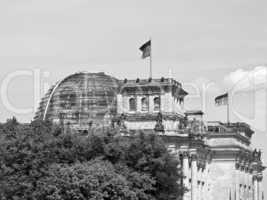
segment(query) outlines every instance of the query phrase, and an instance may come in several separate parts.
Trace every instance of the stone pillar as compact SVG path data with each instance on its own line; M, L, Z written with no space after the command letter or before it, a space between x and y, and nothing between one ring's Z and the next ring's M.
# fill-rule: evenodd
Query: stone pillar
M262 197L262 190L263 192L262 187L262 179L260 176L258 179L258 200L263 200L261 199Z
M251 172L251 168L249 171L249 176L248 174L249 178L249 199L252 200L253 200L253 178Z
M236 200L240 200L240 169L238 165L235 170L235 187L236 193L235 191L236 196L235 198Z
M240 182L239 187L239 199L242 199L243 200L244 196L243 195L243 188L244 184L243 173L243 169L241 165L239 175L239 184Z
M203 193L203 200L207 200L209 199L208 188L208 178L209 180L208 173L208 164L206 164L204 168L203 178L204 178Z
M201 196L200 192L201 188L201 181L200 180L201 176L200 178L201 172L199 167L197 167L197 187L196 196L197 200L200 200L200 194Z
M198 179L197 183L197 187L196 198L198 200L200 200L200 182Z
M251 200L251 194L250 196L251 188L251 184L250 177L251 179L250 174L250 170L248 167L247 174L247 199L250 200Z
M142 108L141 103L141 99L142 97L141 96L137 96L136 98L137 112L141 112L141 106Z
M192 155L191 168L191 200L195 200L199 199L197 197L197 185L198 187L197 182L197 157L196 155Z
M245 181L245 200L249 200L249 180L248 177L249 179L248 174L248 167L246 166L244 171Z
M242 183L241 190L240 199L245 200L246 196L245 192L246 190L245 185L246 185L245 170L244 164L241 168L241 178L242 182L240 183Z
M204 200L204 178L205 180L204 171L204 163L201 167L200 172L201 176L200 177L200 200Z
M201 177L200 182L201 180L200 185L200 200L204 200L204 178L205 180L204 173L204 166L199 170L201 170L200 173L201 173Z
M184 182L184 186L188 189L190 189L189 182L189 163L188 154L184 153L183 156L183 168ZM190 196L189 191L185 193L183 199L184 200L190 200Z
M121 94L118 94L117 97L117 113L120 114L124 112L123 109L124 111L123 106L123 99Z
M173 108L172 103L172 97L173 99L171 92L166 92L168 93L165 93L164 97L164 101L160 102L162 103L164 107L161 109L166 112L170 112L174 111L171 109Z
M152 113L153 113L154 109L154 96L149 96L149 112Z
M258 197L258 181L256 175L254 175L253 180L253 191L254 189L253 196L254 196L253 200L259 200Z

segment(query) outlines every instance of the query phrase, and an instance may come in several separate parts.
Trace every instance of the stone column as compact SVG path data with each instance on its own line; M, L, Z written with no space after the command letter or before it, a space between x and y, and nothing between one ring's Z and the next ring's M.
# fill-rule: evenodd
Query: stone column
M122 95L122 111L125 112L129 112L129 99L131 98L128 98Z
M201 172L201 179L200 180L201 182L200 185L201 183L200 188L200 200L204 200L204 177L205 179L204 174L204 165L201 169L200 174Z
M242 166L240 167L239 178L240 183L239 188L239 199L245 200L244 199L244 181L245 183L244 178L244 174L243 170L244 170Z
M195 175L196 179L196 188L195 192L196 196L195 194L197 200L199 200L199 171L198 162L196 162L197 164L196 177Z
M235 198L236 200L240 200L240 176L239 178L240 174L239 176L240 172L240 168L238 165L235 170L235 187L236 193L235 191L236 197Z
M195 200L199 199L197 197L197 157L196 155L192 155L191 172L191 200Z
M200 194L201 186L201 180L200 182L201 178L201 170L199 166L197 166L197 189L196 196L198 200L200 200L201 192Z
M204 178L205 180L204 173L204 165L201 170L201 182L200 195L200 199L203 200L204 198Z
M253 200L253 178L251 173L251 169L249 169L249 176L248 174L249 178L249 199L252 200Z
M245 177L245 200L249 200L249 183L248 170L248 166L246 166L244 171L245 175L244 173Z
M248 167L247 174L247 192L248 198L246 199L251 200L251 179L250 170Z
M203 200L207 200L209 199L208 188L208 177L209 179L208 174L208 165L207 162L204 168L203 178L204 178L203 193Z
M166 94L165 92L164 98L164 102L162 101L164 107L162 109L163 111L167 112L171 112L173 111L172 108L173 110L172 99L173 98L171 92L167 92Z
M117 113L120 113L118 114L123 113L123 101L122 96L123 95L119 94L117 96Z
M241 171L241 177L242 181L241 194L240 196L242 200L246 200L246 176L244 164L243 165Z
M141 112L142 107L141 109L142 106L141 105L141 99L142 97L141 96L137 96L136 99L137 112Z
M184 182L184 186L188 189L190 189L189 182L189 162L188 155L189 154L185 153L183 155L183 168ZM189 191L185 193L183 199L186 200L190 200L190 198Z
M149 112L152 113L153 113L154 109L154 96L149 96Z
M254 189L253 196L254 196L253 200L259 200L258 197L258 181L256 175L254 175L253 180L253 191Z
M258 177L258 200L263 200L261 199L262 197L262 190L263 192L262 187L262 177Z

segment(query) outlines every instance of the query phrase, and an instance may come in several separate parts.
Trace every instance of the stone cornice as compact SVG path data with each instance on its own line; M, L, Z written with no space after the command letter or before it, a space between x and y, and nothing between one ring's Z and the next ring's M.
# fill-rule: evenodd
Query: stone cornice
M182 147L182 149L179 153L181 158L187 158L190 166L194 160L195 161L197 166L198 170L202 170L206 168L207 163L210 163L212 157L212 153L209 148L204 146L203 148L188 148L190 147L183 149Z
M161 135L161 138L168 144L176 144L178 146L182 144L187 146L190 149L196 149L207 148L210 146L207 146L203 140L199 138L190 137L177 134L178 135Z
M211 148L211 150L213 153L213 158L216 159L221 159L232 160L236 162L236 168L242 167L246 168L247 167L248 169L252 161L251 153L249 150L243 149L238 146L236 146L231 148L230 149L228 145L226 148Z
M236 151L247 151L251 153L252 153L251 151L237 144L232 144L230 145L222 145L210 146L211 149L214 150L214 151L223 149L232 150L235 152Z
M135 113L131 114L129 113L125 113L126 121L135 121L133 122L140 121L156 121L158 116L158 112L152 113L145 113L139 112L141 113ZM164 120L168 120L177 121L183 118L184 117L180 114L176 113L166 113L162 112L163 121Z
M124 80L120 85L119 93L123 95L145 95L158 94L162 94L171 92L174 97L178 99L183 99L188 93L183 89L181 84L173 79L168 79L162 78L160 79L154 79L146 80L142 79L130 80Z
M216 138L235 138L240 140L246 144L246 145L250 145L251 142L250 141L247 137L241 135L241 134L234 132L235 133L231 132L227 132L219 133L213 132L209 133L208 131L208 133L206 132L205 136L207 139Z

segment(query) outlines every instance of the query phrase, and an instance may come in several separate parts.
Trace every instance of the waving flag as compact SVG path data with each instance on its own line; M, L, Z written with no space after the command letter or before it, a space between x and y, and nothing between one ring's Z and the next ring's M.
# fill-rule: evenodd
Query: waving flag
M139 48L142 52L142 57L143 59L147 57L151 56L151 40L150 40L145 43Z
M215 99L215 105L220 106L225 105L223 106L227 106L227 122L229 125L230 121L230 111L229 106L230 108L229 101L229 97L228 93L224 93L226 94L223 94L219 96L218 95Z
M228 103L228 93L225 93L225 94L218 96L215 98L215 105L219 106L223 105L227 105Z

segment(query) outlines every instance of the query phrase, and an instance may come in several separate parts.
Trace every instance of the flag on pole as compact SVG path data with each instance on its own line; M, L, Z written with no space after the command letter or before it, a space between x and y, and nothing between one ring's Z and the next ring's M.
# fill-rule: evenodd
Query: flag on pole
M225 94L218 96L215 98L215 105L219 106L224 105L228 105L228 93L225 93Z
M147 57L151 56L151 40L150 40L145 43L139 48L142 52L142 57L143 59Z

